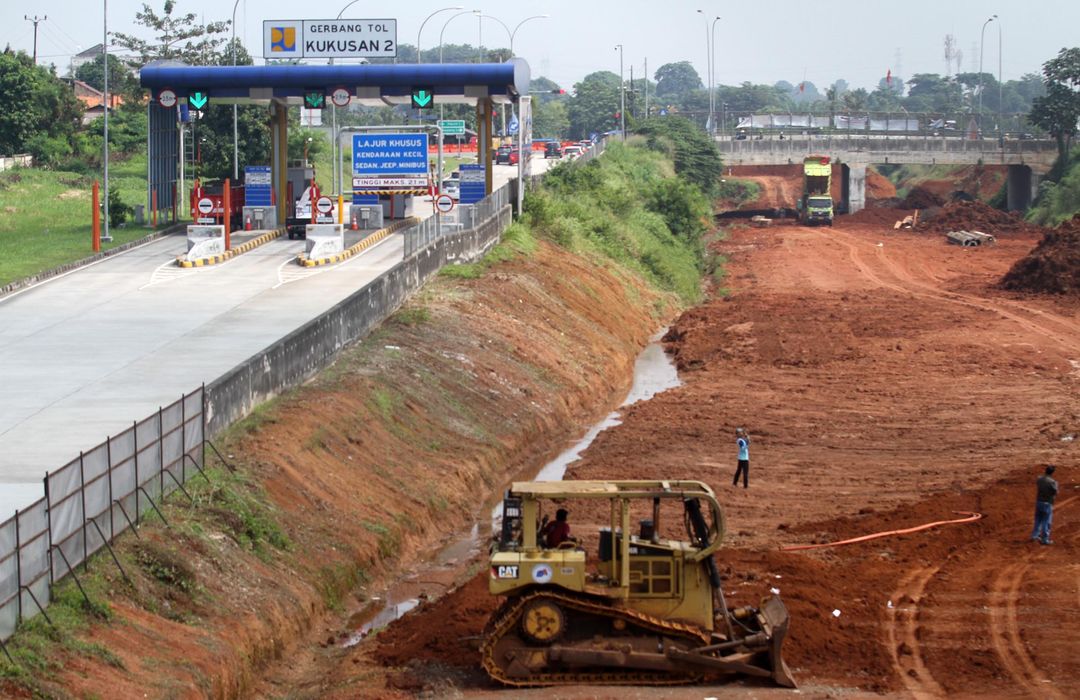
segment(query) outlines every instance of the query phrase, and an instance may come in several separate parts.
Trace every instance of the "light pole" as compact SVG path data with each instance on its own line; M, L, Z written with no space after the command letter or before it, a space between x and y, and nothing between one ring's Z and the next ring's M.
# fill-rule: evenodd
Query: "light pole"
M473 14L480 15L481 11L477 9L473 10L468 10L454 14L445 21L440 32L439 39L439 63L442 64L443 60L444 33L447 26L451 21L457 17L468 14ZM440 120L444 119L444 105L440 102Z
M983 82L983 50L985 29L986 25L993 21L998 17L995 13L983 23L980 35L980 51L979 74L979 82L978 87L979 93L978 106L978 110L979 136L981 138L981 117Z
M108 55L107 0L103 0L103 42L102 46L104 83L103 88L103 114L104 118L103 135L103 168L104 190L104 215L102 241L107 242L111 241L109 217L109 179L108 174L109 154L108 131L109 104L108 81Z
M458 10L462 10L464 6L454 6L450 7L442 8L431 13L422 22L418 31L416 47L417 57L417 63L421 63L421 58L420 43L422 31L428 20L440 13L447 11Z
M714 69L715 25L716 21L720 20L721 16L716 16L713 20L711 26L708 23L708 18L706 17L707 79L708 103L708 118L706 124L708 130L715 131L712 122L714 117L715 107L713 91L714 76L713 73ZM705 16L704 10L698 9L697 13Z
M531 20L548 18L551 16L547 14L543 14L539 15L531 16L520 21L510 33L510 44L511 58L514 54L514 39L519 28L525 23Z
M234 168L233 183L238 182L238 108L234 102L233 109L234 152ZM235 0L232 15L231 25L232 33L231 45L232 53L232 66L237 66L236 47L236 38L235 21L236 13L240 0Z
M709 115L711 127L711 132L715 135L716 127L714 122L715 118L715 104L716 100L715 91L717 81L715 75L715 56L716 52L715 29L715 25L722 17L716 16L712 21L710 30L711 40L710 63L709 69L710 81L709 95L710 113Z
M339 162L343 156L338 134L336 114L337 110L337 105L331 104L333 144L332 142L332 157ZM335 19L340 19L347 9L358 2L360 0L352 0L341 8ZM340 179L333 184L338 194L342 194L344 187L344 182ZM335 167L333 175L335 178L340 168ZM329 64L333 65L333 60L331 57Z
M623 141L625 141L626 134L625 121L625 86L623 76L623 60L624 48L622 44L619 44L614 48L620 52L620 129Z
M1002 124L1003 112L1003 101L1002 48L1002 25L999 19L998 23L999 43L999 73L998 77L999 87L998 120L999 143L1002 148L1004 147Z
M481 24L483 18L489 18L499 23L507 33L510 40L511 54L512 55L513 34L507 25L496 17L490 15L480 14L479 17ZM506 136L506 123L505 104L501 102L500 107L501 136Z

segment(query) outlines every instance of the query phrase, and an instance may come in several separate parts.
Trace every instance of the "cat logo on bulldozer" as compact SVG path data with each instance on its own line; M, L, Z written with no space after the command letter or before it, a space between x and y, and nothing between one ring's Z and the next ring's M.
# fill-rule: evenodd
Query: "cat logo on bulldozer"
M501 565L493 568L494 577L500 579L517 579L519 575L519 567L516 565Z

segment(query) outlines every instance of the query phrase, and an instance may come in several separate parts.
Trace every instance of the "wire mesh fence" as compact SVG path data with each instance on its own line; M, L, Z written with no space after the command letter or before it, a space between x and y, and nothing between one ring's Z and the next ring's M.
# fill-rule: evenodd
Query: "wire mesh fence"
M404 232L404 256L408 257L429 245L440 237L475 228L495 217L502 208L510 204L512 183L506 183L486 197L474 204L459 205L449 214L433 215Z
M45 496L0 524L0 641L11 637L19 623L42 612L49 603L52 586L70 574L96 552L108 546L121 533L135 525L163 497L202 471L206 438L203 386L89 450L44 478Z

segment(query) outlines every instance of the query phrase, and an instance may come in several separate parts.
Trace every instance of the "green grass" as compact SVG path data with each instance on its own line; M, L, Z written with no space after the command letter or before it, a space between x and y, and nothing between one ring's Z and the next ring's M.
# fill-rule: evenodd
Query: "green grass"
M22 168L0 173L0 286L92 255L91 232L92 227L91 190L94 177L66 171L53 171L37 168ZM118 189L123 202L129 205L146 204L146 156L140 155L110 165L110 187ZM130 223L110 230L114 241L102 244L103 251L147 235L151 229Z

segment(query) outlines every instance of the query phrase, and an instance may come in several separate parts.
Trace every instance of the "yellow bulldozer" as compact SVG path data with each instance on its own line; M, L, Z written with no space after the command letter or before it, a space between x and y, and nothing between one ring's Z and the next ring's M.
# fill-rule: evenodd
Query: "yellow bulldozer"
M490 556L490 592L506 598L488 621L481 642L482 663L491 678L511 686L545 686L582 683L664 685L699 682L729 673L761 677L786 687L796 686L780 652L790 622L786 608L777 595L763 600L759 607L727 608L714 555L724 535L724 516L712 490L700 481L557 481L514 483L504 497L502 525ZM599 528L595 559L576 540L567 538L567 508L558 508L557 519L549 522L544 506L580 504L578 512L603 512L601 501L609 501L610 525ZM680 512L687 539L661 539L661 510L668 519ZM652 515L639 521L639 533L631 534L631 513Z

